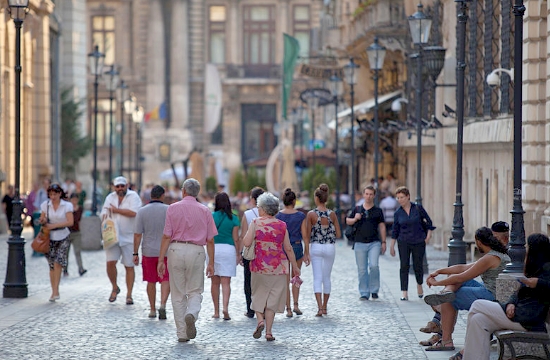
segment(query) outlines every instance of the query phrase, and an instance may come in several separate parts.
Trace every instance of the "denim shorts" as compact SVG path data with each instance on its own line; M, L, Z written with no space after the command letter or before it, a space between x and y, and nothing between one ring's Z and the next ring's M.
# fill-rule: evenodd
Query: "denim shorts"
M297 261L303 258L304 254L302 242L298 243L293 243L292 246L295 256Z
M469 310L472 304L475 300L482 299L493 301L495 300L494 295L482 284L477 281L473 280L469 280L462 285L455 293L457 298L452 302L453 307L457 310Z

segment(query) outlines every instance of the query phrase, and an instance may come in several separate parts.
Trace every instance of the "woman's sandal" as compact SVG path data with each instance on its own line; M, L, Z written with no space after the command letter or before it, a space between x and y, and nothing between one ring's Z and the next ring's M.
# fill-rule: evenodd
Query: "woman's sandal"
M133 305L134 303L132 297L127 297L126 300L126 305Z
M293 317L293 313L291 309L289 308L287 308L287 309L286 313L287 311L286 317L289 318Z
M117 296L120 292L121 291L119 287L117 287L117 290L113 290L111 293L111 296L109 298L109 302L113 302L116 301L117 297Z
M303 314L301 310L298 307L298 302L294 302L294 308L293 310L295 314L296 312L296 315L301 315Z
M426 348L425 350L428 351L451 351L455 350L455 348L452 340L445 341L441 340L435 344Z
M327 315L327 310L328 309L324 308L322 310L323 315Z
M271 334L266 333L265 337L267 341L274 341L275 339L275 337Z
M461 351L459 351L449 358L449 360L461 360L463 359L463 355Z
M255 339L259 339L260 338L263 331L265 327L264 322L263 320L259 322L255 331L253 334L253 338Z
M314 316L318 317L322 317L323 313L323 309L322 308L318 308L318 311L316 315Z
M223 320L231 320L231 316L230 318L228 311L223 311Z

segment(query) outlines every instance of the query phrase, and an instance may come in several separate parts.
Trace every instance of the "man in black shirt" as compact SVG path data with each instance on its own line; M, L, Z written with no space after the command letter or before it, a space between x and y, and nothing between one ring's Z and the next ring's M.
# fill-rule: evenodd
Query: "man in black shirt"
M13 212L13 201L15 194L14 187L10 184L7 188L8 192L7 193L3 198L2 202L4 213L6 214L8 225L8 227L11 227L12 216Z
M364 204L353 209L351 214L346 220L346 224L357 228L354 247L355 254L358 271L360 300L368 300L371 294L373 299L377 299L380 285L379 260L379 255L385 253L386 249L386 229L383 212L380 208L374 205L374 201L376 190L373 186L369 185L363 191Z

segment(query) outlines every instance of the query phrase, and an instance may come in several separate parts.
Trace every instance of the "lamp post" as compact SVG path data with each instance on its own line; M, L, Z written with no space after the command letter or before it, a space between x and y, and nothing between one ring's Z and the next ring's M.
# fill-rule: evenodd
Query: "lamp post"
M28 296L28 289L26 280L25 263L25 255L24 251L25 241L21 236L22 230L22 221L21 217L23 208L22 202L20 198L20 170L21 166L20 162L21 158L20 150L21 140L21 73L22 69L21 64L21 29L28 7L29 0L8 0L10 15L14 21L16 32L15 55L15 144L14 152L15 158L15 177L14 181L15 193L13 201L13 211L11 224L10 228L11 234L7 242L9 248L6 275L3 291L3 298L24 298Z
M350 193L352 201L353 206L355 202L355 195L356 189L355 180L355 153L354 138L355 134L354 129L355 118L354 113L354 86L357 81L357 72L359 65L355 63L353 58L350 58L349 63L345 65L343 70L346 83L350 86L351 108L351 115L350 122L351 126L350 130L351 134L351 185Z
M315 111L317 108L319 104L319 98L315 96L312 96L307 99L307 104L309 108L311 111L311 133L312 155L312 168L311 166L313 179L315 175L315 168L316 164L315 151Z
M132 161L132 130L133 114L137 105L136 98L133 94L124 102L125 112L128 116L129 121L128 132L128 150L129 148L128 155L128 177L130 184L133 183L133 170L134 172Z
M466 65L465 60L466 24L468 19L467 10L467 0L454 0L460 3L459 11L457 15L458 21L458 28L457 39L458 43L457 64L457 106L456 110L457 126L457 153L456 176L456 196L454 206L454 218L453 216L452 238L448 245L449 251L449 258L448 265L462 264L466 264L466 244L463 240L464 234L463 205L462 200L462 171L463 149L463 133L464 115L465 69Z
M367 53L370 67L374 72L374 98L375 102L374 109L374 118L375 122L374 127L374 172L376 192L374 201L377 206L379 203L379 198L378 183L379 175L378 171L379 159L379 110L378 97L379 71L383 69L384 60L386 52L386 48L380 45L376 36L373 44L367 48Z
M335 201L336 213L338 221L340 222L340 182L339 161L338 148L339 136L338 111L339 99L343 93L343 86L342 79L334 75L330 79L330 85L332 96L333 94L335 109L335 143L334 147L335 155L335 164L336 186L336 197Z
M105 54L99 52L99 47L96 45L93 52L88 54L90 72L94 77L94 115L93 138L93 181L92 204L91 212L93 216L97 214L97 198L96 194L97 188L97 132L98 123L97 119L98 115L98 91L99 79L102 74L103 65L105 57Z
M514 164L513 193L514 197L513 201L512 218L512 226L510 240L510 244L508 252L511 259L511 263L507 264L505 272L522 272L525 255L526 251L525 248L524 211L522 207L522 181L521 177L522 161L522 86L523 34L523 17L526 9L523 4L523 0L515 0L513 8L515 19L514 48L514 71L513 75L514 87L514 135L513 152Z
M114 92L117 90L119 81L119 73L116 69L116 65L111 65L110 70L104 73L108 76L106 79L106 87L109 92L109 99L110 103L109 114L109 160L108 176L109 182L112 181L112 175L113 141L113 108Z
M416 76L417 80L416 93L416 118L417 124L416 128L417 134L417 196L415 201L418 205L422 205L421 188L421 161L422 139L421 135L422 129L422 95L423 91L422 68L423 63L422 54L422 46L428 42L432 21L423 11L423 6L419 3L417 12L410 16L408 19L410 31L413 43L418 47L417 68L417 72Z
M135 148L136 156L136 161L135 168L137 172L136 188L139 194L142 186L141 180L142 178L141 161L141 139L142 141L141 134L142 134L141 129L143 121L144 114L144 110L142 106L136 106L136 107L132 115L132 119L136 127L136 150Z
M119 102L120 112L120 133L119 152L118 157L119 155L119 174L123 176L124 166L124 153L123 149L124 149L123 145L124 141L124 125L125 103L129 96L129 89L127 85L124 80L121 80L116 93L117 101ZM109 181L113 181L110 178Z

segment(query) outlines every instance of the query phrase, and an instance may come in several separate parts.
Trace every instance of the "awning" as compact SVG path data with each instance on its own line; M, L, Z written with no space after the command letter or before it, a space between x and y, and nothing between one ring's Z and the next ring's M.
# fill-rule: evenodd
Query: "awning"
M375 99L373 98L364 102L354 105L354 112L357 114L362 114L366 113L370 111L374 108L375 104ZM385 94L378 97L378 101L379 105L393 100L398 97L402 95L402 90L398 90L391 93ZM339 125L343 123L343 119L351 115L351 108L342 111L337 114L339 121ZM334 119L327 124L328 128L333 129L335 128L335 121Z

